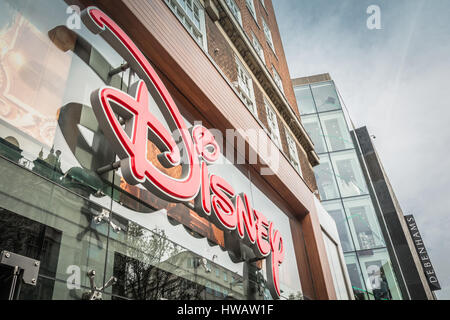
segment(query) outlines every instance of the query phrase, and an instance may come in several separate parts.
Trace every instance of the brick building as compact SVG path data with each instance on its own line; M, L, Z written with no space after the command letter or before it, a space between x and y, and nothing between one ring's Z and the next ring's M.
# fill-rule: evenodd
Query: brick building
M301 172L311 190L315 190L315 181L311 167L319 162L310 139L299 121L299 114L297 104L290 80L290 76L274 11L271 1L263 1L229 0L227 1L206 1L205 13L207 42L207 53L221 70L243 101L252 112L262 128L266 130L275 140L279 139L280 150L290 160L292 156L289 147L288 139L294 138L298 155L300 159ZM274 112L278 126L278 134L276 125L272 133L272 128L268 121L269 112ZM250 78L249 91L242 85L245 81L239 81L239 75Z

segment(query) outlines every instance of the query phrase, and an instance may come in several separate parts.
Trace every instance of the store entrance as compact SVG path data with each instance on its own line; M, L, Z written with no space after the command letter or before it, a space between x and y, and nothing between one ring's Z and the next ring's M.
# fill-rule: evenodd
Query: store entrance
M0 300L25 300L38 298L41 299L52 299L53 287L49 282L49 278L55 277L57 264L56 262L59 256L59 245L62 233L57 230L45 225L24 217L2 208L0 208Z

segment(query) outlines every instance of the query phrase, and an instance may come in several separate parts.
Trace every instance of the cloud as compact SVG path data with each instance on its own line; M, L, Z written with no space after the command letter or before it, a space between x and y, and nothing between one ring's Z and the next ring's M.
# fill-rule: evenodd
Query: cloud
M328 72L336 82L356 126L367 125L370 132L377 137L375 144L405 214L414 214L442 286L443 290L435 293L442 299L450 299L450 261L448 257L450 249L450 220L448 212L450 205L450 153L449 149L450 139L450 83L447 78L450 67L450 25L447 14L450 10L450 2L445 0L407 0L385 1L347 0L337 1L331 0L273 1L292 77L297 77ZM366 26L366 8L373 3L381 7L382 30L368 30Z

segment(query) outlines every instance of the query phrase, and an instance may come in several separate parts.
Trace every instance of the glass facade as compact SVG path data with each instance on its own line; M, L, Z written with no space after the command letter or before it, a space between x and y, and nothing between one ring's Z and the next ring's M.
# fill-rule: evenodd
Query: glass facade
M357 154L357 150L351 138L349 130L334 83L331 80L307 85L294 87L303 125L313 141L320 158L320 164L314 168L318 189L323 206L334 219L336 223L350 278L356 299L387 300L402 298L376 214L373 202L369 194L368 187Z
M114 276L118 281L103 292L103 299L270 299L264 262L256 259L243 261L228 249L232 245L228 235L184 204L166 202L142 187L126 184L120 169L99 175L97 169L114 162L116 158L99 127L90 104L90 96L93 91L106 85L128 92L128 88L139 79L132 69L116 72L126 62L101 37L92 33L81 24L79 30L66 28L67 6L63 0L0 0L0 251L5 250L41 261L37 286L23 286L17 296L21 299L85 299L90 287L89 271L95 270L95 284L99 288ZM235 166L222 156L218 163L208 167L210 173L222 176L238 191L249 195L250 202L276 224L285 239L285 259L280 268L282 299L301 297L302 292L292 238L289 216L277 207L255 181L252 170L245 166ZM8 287L12 272L0 268L0 288ZM149 140L147 156L156 163L159 151ZM180 177L181 166L168 169L159 166L169 176ZM187 124L192 125L195 119L178 103ZM154 116L166 125L162 113L149 101ZM239 250L248 250L243 243Z

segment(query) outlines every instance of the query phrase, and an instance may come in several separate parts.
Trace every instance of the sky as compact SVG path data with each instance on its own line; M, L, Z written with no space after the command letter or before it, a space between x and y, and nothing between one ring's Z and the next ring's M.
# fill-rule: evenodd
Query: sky
M450 55L450 0L272 0L292 78L329 72L341 94L356 127L367 125L370 133L376 136L374 143L405 215L410 214L414 215L443 290L436 292L438 299L450 299L450 216L448 210L450 206ZM380 7L381 29L370 30L367 26L367 9L372 4Z

